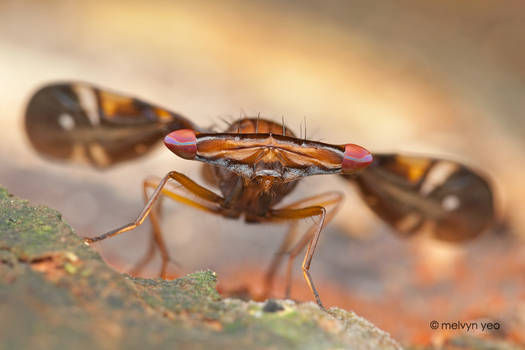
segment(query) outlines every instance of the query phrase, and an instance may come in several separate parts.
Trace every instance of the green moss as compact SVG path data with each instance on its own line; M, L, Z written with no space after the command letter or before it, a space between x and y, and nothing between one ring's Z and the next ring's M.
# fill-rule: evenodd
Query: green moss
M21 259L31 260L42 255L67 250L73 251L78 255L84 257L95 258L98 256L90 249L82 244L82 240L72 232L71 228L62 219L61 214L54 210L43 206L37 206L31 205L28 201L16 199L5 195L8 191L2 190L3 196L0 195L0 230L0 247L7 247Z
M0 187L0 200L5 199L6 199L10 196L7 190L7 189Z
M64 270L69 273L72 274L78 273L76 272L78 271L77 267L70 263L66 263L64 266Z
M296 342L302 338L317 327L317 324L314 320L301 317L296 313L290 313L285 315L265 315L261 320L262 323L276 334L292 342Z
M232 322L228 322L224 324L224 331L231 334L234 334L245 331L245 324L239 320L236 320Z

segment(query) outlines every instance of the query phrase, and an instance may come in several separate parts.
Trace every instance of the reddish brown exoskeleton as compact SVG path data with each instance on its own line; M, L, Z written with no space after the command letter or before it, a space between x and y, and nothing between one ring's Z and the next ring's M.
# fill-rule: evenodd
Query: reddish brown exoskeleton
M287 295L290 289L292 261L307 247L302 266L305 278L319 306L323 306L309 271L313 255L323 227L332 219L344 197L337 191L319 194L285 206L279 206L280 201L293 190L302 177L311 175L338 174L359 186L366 202L379 216L400 232L411 235L423 229L430 230L437 238L456 241L474 237L489 225L494 215L492 194L486 179L458 162L425 157L377 154L373 157L367 150L354 144L334 145L298 138L284 125L260 118L244 118L230 124L223 133L215 133L198 127L180 115L137 99L106 91L81 83L47 85L34 94L26 110L26 130L34 147L42 154L66 160L82 159L97 167L104 167L143 155L162 139L169 149L182 158L204 162L208 173L214 180L221 194L209 190L179 172L171 171L159 180L144 181L145 205L138 217L130 223L98 236L84 239L88 245L133 229L142 223L149 214L153 228L152 243L147 255L138 265L143 266L158 246L162 257L161 276L165 276L170 257L161 234L157 201L162 195L204 211L230 218L241 218L252 223L301 220L308 217L317 219L301 238L294 240L296 225L292 224L271 265L266 278L266 292L270 291L274 274L284 255L288 254L287 277ZM166 186L170 180L176 182L177 186ZM148 188L155 190L148 196Z

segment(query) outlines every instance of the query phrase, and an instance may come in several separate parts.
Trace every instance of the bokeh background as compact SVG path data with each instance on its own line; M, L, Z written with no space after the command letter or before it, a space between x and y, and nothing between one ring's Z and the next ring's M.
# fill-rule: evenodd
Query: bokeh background
M308 137L332 143L357 143L373 151L421 153L453 158L483 170L492 178L497 197L499 220L495 228L472 242L456 247L420 237L410 241L399 239L362 204L354 189L336 177L315 177L304 180L288 202L334 188L345 192L347 200L333 223L326 228L311 269L325 303L355 310L406 344L440 343L449 335L429 329L430 320L446 321L495 320L502 324L501 331L481 334L524 342L525 312L525 189L523 178L525 163L525 3L517 0L419 1L273 1L257 2L235 1L208 2L194 1L0 1L0 183L14 194L58 209L80 235L96 235L123 224L136 216L142 207L141 181L148 175L161 176L173 168L201 181L199 165L177 158L162 147L143 159L100 172L86 167L53 163L35 156L23 132L23 110L32 92L46 82L80 80L142 98L188 116L199 125L225 127L223 120L258 114L284 122L297 133L306 120ZM168 205L164 232L173 256L183 267L172 266L172 275L210 267L218 272L223 293L245 289L254 296L261 292L262 275L285 230L285 226L255 226L204 215L177 205ZM98 249L114 268L126 271L146 252L148 226L99 244ZM302 300L312 300L297 266L293 297ZM157 257L143 273L148 277L156 274L161 260ZM275 297L283 297L282 283L276 284Z

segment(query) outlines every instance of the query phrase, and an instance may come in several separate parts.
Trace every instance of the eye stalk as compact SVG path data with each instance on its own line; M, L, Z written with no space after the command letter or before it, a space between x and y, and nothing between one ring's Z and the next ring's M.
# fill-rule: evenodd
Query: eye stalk
M248 157L241 150L251 148L255 149L251 153L263 152L259 149L266 149L268 145L260 140L256 140L249 138L243 139L237 134L233 136L229 134L197 134L191 129L178 129L165 136L164 143L172 152L184 159L193 160L199 155L198 160L217 165L224 166L224 162L216 162L217 152L220 151L222 160L226 159L228 163L241 164L236 169L251 169L252 172L240 174L250 177L254 175L263 176L281 177L287 171L279 171L275 166L293 167L293 161L290 166L274 159L261 163L262 169L253 169L253 163L246 164L242 161ZM275 135L272 140L277 145L280 152L287 152L290 147L296 151L289 153L294 155L297 161L311 161L312 152L327 156L326 170L317 173L331 173L338 172L338 161L340 161L340 173L345 174L350 174L365 168L371 164L373 160L372 154L367 150L359 145L351 144L344 145L344 151L342 161L340 157L341 146L336 146L309 141L307 145L301 144L290 146L290 140L280 141ZM316 174L310 170L303 173L289 172L294 178ZM197 138L199 138L199 147L197 147ZM301 151L305 154L303 159ZM320 158L322 162L325 158ZM330 158L332 162L330 167Z
M342 163L342 174L349 174L359 170L365 168L372 163L373 159L372 155L369 151L362 147L354 144L346 144L343 158Z
M174 153L180 157L186 159L194 159L196 155L197 151L197 146L196 135L194 131L190 129L179 129L168 134L164 139L164 144Z

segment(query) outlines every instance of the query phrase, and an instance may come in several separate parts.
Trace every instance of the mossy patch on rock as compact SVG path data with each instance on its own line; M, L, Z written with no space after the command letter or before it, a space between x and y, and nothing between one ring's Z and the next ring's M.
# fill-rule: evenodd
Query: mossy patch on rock
M201 271L172 281L136 278L116 272L106 265L99 256L76 236L57 211L9 196L6 190L0 188L0 330L0 348L5 349L146 349L242 349L400 349L399 345L386 334L355 314L334 308L328 313L320 309L313 303L298 303L276 300L270 313L264 303L243 301L235 299L222 299L215 288L217 277L213 271Z

